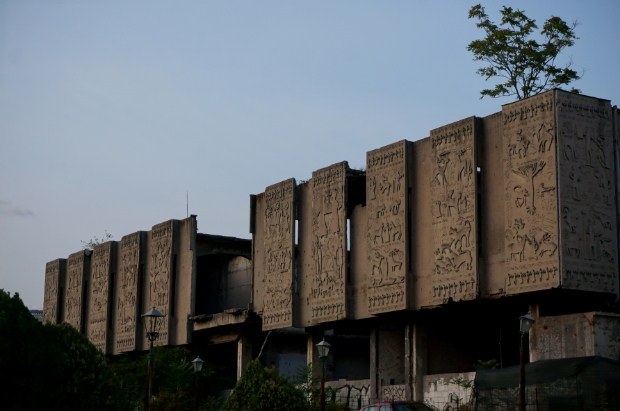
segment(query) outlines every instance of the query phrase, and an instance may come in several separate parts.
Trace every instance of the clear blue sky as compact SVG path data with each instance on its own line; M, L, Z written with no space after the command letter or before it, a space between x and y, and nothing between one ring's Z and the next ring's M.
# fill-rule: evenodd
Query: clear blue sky
M189 213L198 215L199 231L248 238L249 194L262 192L266 186L289 178L308 179L313 171L344 159L357 168L364 165L365 152L402 139L415 140L428 136L431 129L474 115L485 116L498 111L513 98L479 100L479 90L490 85L474 73L479 66L465 49L468 43L483 36L466 14L474 2L454 1L54 1L0 1L0 288L19 293L30 308L42 306L45 263L81 250L81 241L110 232L116 239L167 220L186 217L186 194L189 190ZM540 22L552 15L581 23L577 30L580 39L565 57L572 55L576 67L588 69L584 78L573 84L586 94L619 102L620 0L488 2L482 3L496 22L502 3L519 8Z

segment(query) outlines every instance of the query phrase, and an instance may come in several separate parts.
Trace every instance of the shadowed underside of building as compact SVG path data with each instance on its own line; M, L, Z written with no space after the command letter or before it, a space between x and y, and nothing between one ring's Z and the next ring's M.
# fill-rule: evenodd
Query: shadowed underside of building
M323 337L334 346L326 364L327 384L350 398L444 401L448 391L444 384L455 376L471 377L476 361L496 359L505 367L518 364L518 318L529 310L537 320L529 339L529 361L597 355L620 360L620 322L618 296L618 111L605 100L554 90L501 107L502 111L486 117L470 117L430 131L430 137L413 142L404 140L367 152L365 171L351 169L346 161L314 171L310 180L299 184L294 178L267 187L263 193L250 196L250 240L197 233L196 216L157 224L149 231L136 232L46 265L44 316L46 321L71 323L110 356L147 348L140 315L153 306L167 315L158 345L187 345L209 361L225 367L234 382L249 361L260 354L261 361L290 376L300 364L319 362L315 346Z

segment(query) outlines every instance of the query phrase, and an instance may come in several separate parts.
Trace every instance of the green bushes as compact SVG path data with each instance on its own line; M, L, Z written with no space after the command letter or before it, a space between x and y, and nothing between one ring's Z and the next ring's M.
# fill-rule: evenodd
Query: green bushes
M231 395L222 407L222 411L278 411L297 410L301 411L310 410L310 407L302 391L297 388L285 377L281 375L273 368L266 368L260 363L258 359L251 361L236 385Z

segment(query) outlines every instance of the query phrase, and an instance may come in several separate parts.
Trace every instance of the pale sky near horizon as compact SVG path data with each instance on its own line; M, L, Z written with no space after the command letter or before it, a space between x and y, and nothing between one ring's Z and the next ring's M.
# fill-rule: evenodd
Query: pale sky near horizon
M0 2L0 288L19 294L29 308L42 308L45 263L81 250L81 241L110 232L114 240L164 221L186 218L186 191L189 195L189 214L197 214L199 232L248 238L249 195L288 178L308 179L313 171L346 159L351 167L364 167L366 152L403 139L414 141L428 136L430 130L473 115L482 117L496 112L515 98L479 99L479 90L495 85L474 73L481 66L466 49L468 43L484 35L466 15L475 1L76 1L5 1ZM576 68L586 68L585 78L571 84L587 95L620 102L620 0L483 1L490 18L498 23L502 4L521 9L540 23L552 15L580 23L576 45L562 56L563 63L571 55Z

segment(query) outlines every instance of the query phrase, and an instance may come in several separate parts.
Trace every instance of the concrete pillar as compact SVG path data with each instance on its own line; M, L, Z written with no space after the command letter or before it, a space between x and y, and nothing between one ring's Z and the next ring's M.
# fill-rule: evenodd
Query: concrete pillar
M322 329L307 329L306 330L308 334L307 359L307 364L309 365L313 364L314 365L321 363L316 345L321 342L324 336L324 333ZM313 377L320 379L321 375L321 370L320 366L314 366L313 371Z
M537 303L529 303L529 311L531 315L536 321L534 324L527 337L528 337L529 362L534 362L538 360L536 350L532 348L537 346L536 342L534 339L538 338L537 325L538 320L540 315L540 305Z
M371 330L370 337L370 384L369 397L371 402L375 402L379 399L378 374L378 358L379 342L378 337L379 333L378 326L374 326Z
M411 326L412 365L411 366L412 371L413 401L423 401L423 392L424 388L423 383L423 376L427 374L428 370L427 361L427 333L426 324L420 323L413 323Z
M240 335L237 341L238 345L237 356L237 380L240 379L243 372L246 368L249 363L252 359L252 342L248 335Z

